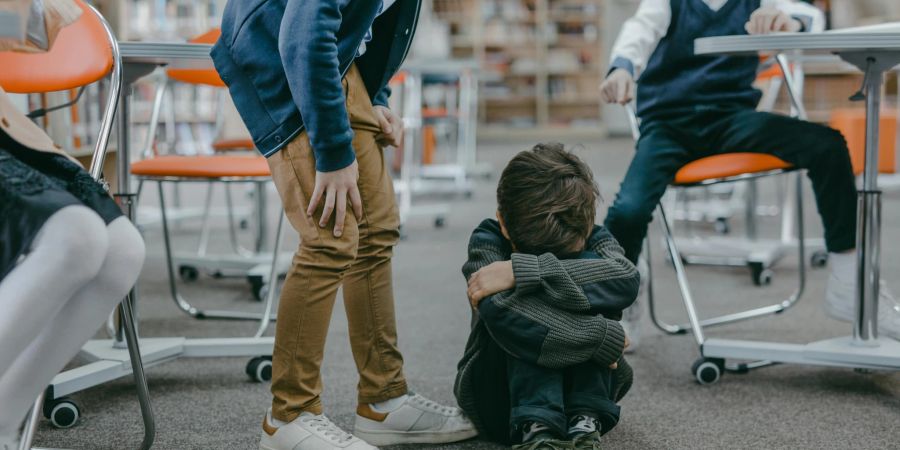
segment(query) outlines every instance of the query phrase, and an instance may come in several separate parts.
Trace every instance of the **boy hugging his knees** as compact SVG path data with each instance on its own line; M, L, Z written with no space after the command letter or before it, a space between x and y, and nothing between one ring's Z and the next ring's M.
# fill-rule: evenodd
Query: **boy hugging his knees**
M622 356L628 341L619 322L623 310L634 302L639 288L639 274L609 231L593 223L599 194L589 167L560 144L540 144L515 156L502 172L497 191L497 220L486 219L473 231L468 248L468 259L462 270L468 282L468 296L474 311L472 329L459 369L454 390L460 405L485 437L524 449L599 448L599 439L619 422L619 402L632 383L632 372Z

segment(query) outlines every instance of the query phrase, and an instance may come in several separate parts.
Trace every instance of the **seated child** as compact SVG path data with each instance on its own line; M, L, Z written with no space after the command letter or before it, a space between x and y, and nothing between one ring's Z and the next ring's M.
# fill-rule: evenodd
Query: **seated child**
M758 56L694 55L694 39L714 36L784 32L815 32L824 29L824 15L812 5L794 0L642 0L634 17L625 22L612 50L611 70L601 87L601 98L610 103L629 103L636 92L636 111L641 120L641 138L616 198L609 210L604 224L621 244L630 261L637 262L653 211L679 169L691 161L720 153L749 152L768 153L807 171L823 225L831 272L825 291L825 312L836 319L850 321L855 317L857 193L847 145L840 133L828 127L786 116L755 110L762 95L753 86L759 64ZM883 285L879 293L879 330L895 339L900 339L900 304Z
M631 386L632 372L621 356L628 342L618 321L623 310L635 302L640 276L606 229L594 225L598 192L590 168L560 144L540 144L515 156L502 172L497 191L498 204L497 219L484 220L472 233L463 272L468 281L468 296L475 311L473 328L459 370L454 391L460 406L487 438L529 449L574 448L597 449L598 439L617 424L620 410L617 403Z

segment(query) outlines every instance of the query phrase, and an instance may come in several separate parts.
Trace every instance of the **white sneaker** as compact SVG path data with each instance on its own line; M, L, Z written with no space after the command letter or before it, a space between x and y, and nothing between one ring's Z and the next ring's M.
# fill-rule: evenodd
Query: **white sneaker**
M268 411L263 422L263 429L259 446L259 450L377 450L377 448L342 430L324 415L317 415L305 412L293 421L277 428L271 425L269 417L271 413Z
M855 305L855 282L847 282L832 273L827 283L825 309L826 313L833 318L850 322L854 321L856 312ZM880 281L878 311L878 326L879 334L900 340L900 305L882 279Z
M379 412L370 405L366 404L358 406L354 432L360 438L373 445L414 444L437 444L455 442L475 437L477 432L473 424L464 416L459 408L443 406L416 394L410 394L406 396L402 404L389 412Z
M642 257L640 257L636 266L640 276L640 281L638 294L634 303L623 311L623 316L620 322L629 340L629 346L625 350L626 354L633 353L639 345L641 340L641 318L643 314L643 307L644 297L649 281L648 275L649 270L647 261Z

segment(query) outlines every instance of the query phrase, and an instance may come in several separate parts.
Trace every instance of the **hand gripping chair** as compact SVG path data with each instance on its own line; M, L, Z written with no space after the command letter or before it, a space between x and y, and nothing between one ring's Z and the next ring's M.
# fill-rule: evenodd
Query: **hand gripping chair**
M213 144L216 155L155 155L153 143L167 82L162 82L157 88L151 113L150 127L144 153L145 159L132 164L131 171L143 185L144 181L157 181L170 290L173 301L181 311L197 319L259 320L261 329L275 318L270 314L274 282L282 271L277 271L278 251L281 240L281 232L277 232L272 256L263 258L241 248L237 243L228 184L236 183L253 183L256 187L256 199L259 205L265 192L265 184L271 181L270 171L265 158L254 151L228 152L234 150L256 150L251 140L220 141ZM192 260L198 262L211 257L206 254L206 247L209 237L208 222L213 184L225 184L230 236L237 258L216 258L215 264L221 268L237 270L255 269L248 273L248 280L257 299L265 302L264 314L222 310L201 310L190 304L180 293L176 279L175 255L172 250L165 197L163 183L203 183L209 186L204 207L203 226L198 253ZM168 69L167 74L169 79L190 84L225 88L225 84L214 69ZM191 43L215 43L221 31L214 29L192 40ZM183 265L177 271L188 280L196 278L196 269L189 265ZM266 231L264 227L265 217L258 217L260 223L257 240L257 251L261 250L261 237ZM265 215L264 208L258 206L259 216ZM279 213L279 231L284 214Z
M117 41L105 19L94 9L81 0L75 0L84 12L77 21L61 31L55 44L48 52L37 54L0 53L0 84L9 93L44 93L82 88L109 76L110 81L98 139L96 143L89 172L97 181L101 180L108 143L122 87L122 68ZM155 433L155 426L135 328L135 319L132 293L120 304L119 313L124 329L134 378L138 393L144 425L144 435L141 448L146 450L152 446ZM72 426L78 420L79 410L74 403L63 396L75 390L64 383L57 384L58 375L54 382L36 402L27 422L21 448L30 448L36 425L39 410L56 425L64 427Z
M677 243L662 203L658 204L658 220L668 252L674 267L680 292L689 320L688 324L674 325L663 322L656 313L652 269L648 273L648 308L652 322L666 334L684 334L692 331L702 356L694 363L692 370L698 382L705 384L717 382L724 371L742 372L772 364L766 360L726 366L724 360L703 357L704 327L720 325L782 312L794 305L802 295L805 287L805 259L802 199L802 178L799 173L794 173L795 187L794 197L797 229L797 248L799 269L797 289L788 298L771 305L702 320L699 318L684 266L683 256L679 251ZM729 153L702 158L686 165L677 172L673 187L685 188L756 179L799 171L794 167L772 155L754 153ZM783 79L789 95L793 110L799 118L806 120L806 114L796 90L786 58L778 54L777 61L783 72ZM637 118L629 105L628 110L633 136L636 141L639 137ZM645 241L645 247L649 259L649 247Z

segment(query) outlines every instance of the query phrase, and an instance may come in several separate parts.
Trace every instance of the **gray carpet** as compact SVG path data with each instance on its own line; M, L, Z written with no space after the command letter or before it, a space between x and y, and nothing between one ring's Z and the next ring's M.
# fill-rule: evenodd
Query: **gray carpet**
M699 353L690 336L664 336L645 320L640 348L629 358L637 375L633 390L623 401L621 424L603 440L606 448L631 449L769 448L798 449L900 448L900 373L858 373L853 370L785 365L766 368L743 375L728 374L715 386L698 386L688 369ZM405 227L407 237L396 250L394 270L400 338L410 384L418 392L443 403L453 403L451 385L467 334L469 316L461 270L469 231L483 218L493 215L495 179L478 181L472 200L453 199L445 229L433 229L431 218L415 218ZM250 382L244 373L245 358L180 359L147 370L158 426L155 449L255 449L262 415L269 401L268 386ZM77 449L135 449L141 437L140 417L131 379L123 379L74 395L84 414L76 428L58 431L43 421L37 439L38 446ZM159 227L149 225L144 233L150 252L140 286L141 333L145 336L239 336L253 333L254 324L193 320L178 312L167 295ZM821 308L827 269L811 270L806 295L796 308L782 315L719 328L708 333L713 336L799 342L847 334L851 326L826 318ZM796 274L794 258L787 258L778 266L772 286L754 287L746 269L690 267L689 273L704 315L737 310L787 296L793 288ZM346 335L347 323L339 303L332 322L324 368L326 412L341 426L350 429L354 412L356 376ZM607 203L612 200L632 150L629 139L598 142L569 142L583 145L579 152L593 167ZM245 280L203 278L185 287L185 294L202 306L250 310L259 306L250 299ZM655 235L653 264L661 314L673 322L685 318L672 273ZM892 244L900 232L900 195L888 194L885 200L883 277L894 283L900 268L900 254ZM528 144L486 143L481 146L480 158L493 163L498 171L515 151L526 148ZM196 224L185 223L176 234L176 241L187 247L195 240ZM809 234L821 237L821 227L812 206L807 208ZM438 449L486 449L498 447L476 440ZM771 232L777 221L763 218L762 228ZM219 247L227 234L218 228L215 235ZM692 229L701 234L710 232L711 228L700 224ZM186 205L200 194L185 192ZM736 219L733 233L741 233ZM769 192L763 202L773 202ZM156 202L147 196L146 206Z

